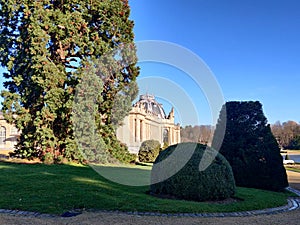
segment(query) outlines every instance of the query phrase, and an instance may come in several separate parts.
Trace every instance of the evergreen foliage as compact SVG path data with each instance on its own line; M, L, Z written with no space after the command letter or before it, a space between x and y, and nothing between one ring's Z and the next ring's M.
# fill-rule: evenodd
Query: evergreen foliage
M97 90L100 95L95 101L97 113L95 117L96 131L102 139L100 145L104 145L107 150L114 157L122 161L130 161L132 157L124 146L119 143L115 134L115 129L130 110L132 101L137 93L137 86L135 82L139 72L136 66L135 48L133 44L133 23L129 18L130 8L127 0L79 1L43 1L11 0L0 2L0 58L1 66L5 67L8 72L4 74L6 81L3 85L8 89L1 93L4 99L2 111L6 120L10 123L14 123L21 132L21 136L15 152L16 156L31 159L37 157L44 160L46 154L47 161L55 160L62 157L72 160L82 161L82 155L78 149L74 134L72 120L72 108L77 84L83 81L86 74L85 70L98 64L100 59L104 65L101 73L97 74L102 83L101 89ZM116 48L126 44L130 44L126 51L112 51ZM102 56L106 54L112 54L111 58Z
M285 148L289 149L298 150L300 149L300 135L299 135L295 137L289 142L289 145Z
M219 152L228 160L232 168L237 186L265 189L275 191L280 191L287 187L288 185L286 172L284 167L278 144L271 131L270 127L267 123L267 120L263 113L261 103L257 101L251 101L247 102L227 102L222 108L216 129L212 145L213 146L220 142L219 138L219 134L224 126L226 126L226 132ZM227 119L225 119L225 114L226 113Z
M150 190L152 194L156 194L164 197L166 196L181 199L197 201L216 200L225 199L233 196L236 190L235 183L231 167L225 158L214 150L205 145L193 143L182 143L177 145L173 145L161 152L154 163L151 175L151 183ZM168 173L168 168L170 165L174 165L174 169L181 159L176 157L171 159L171 155L178 146L180 151L184 151L183 154L195 150L192 156L180 171L166 180L154 184L154 182L161 174ZM205 152L210 155L215 157L211 164L203 171L200 171L199 166ZM168 158L172 160L168 162L168 166L164 167L158 169L160 162Z
M98 111L98 107L94 103L97 99L101 102L101 96L97 93L101 93L103 84L99 77L95 75L95 70L92 66L91 70L86 73L87 76L83 77L80 82L77 86L73 108L73 113L72 120L74 127L74 134L76 142L81 154L84 159L90 162L99 162L104 163L108 162L108 155L105 150L106 146L104 142L96 128L95 119Z
M145 140L141 145L138 154L138 158L140 162L147 162L149 163L154 162L158 155L161 149L161 144L156 140Z

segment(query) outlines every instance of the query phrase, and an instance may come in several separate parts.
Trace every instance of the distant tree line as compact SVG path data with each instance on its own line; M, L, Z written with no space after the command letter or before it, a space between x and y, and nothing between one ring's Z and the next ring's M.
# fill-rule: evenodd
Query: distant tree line
M181 127L181 142L197 142L203 144L208 144L210 141L213 135L214 131L214 127L210 125L198 125L194 126L188 125L189 126Z
M274 136L275 136L280 147L284 149L300 149L300 124L294 121L289 121L281 123L282 122L278 121L275 124L271 125L272 132Z
M289 121L281 123L282 122L278 121L276 123L271 125L271 130L277 141L279 145L282 149L300 149L300 124L294 121ZM193 126L189 125L181 128L181 142L197 142L203 144L209 144L210 140L214 133L215 127L210 125L199 125Z

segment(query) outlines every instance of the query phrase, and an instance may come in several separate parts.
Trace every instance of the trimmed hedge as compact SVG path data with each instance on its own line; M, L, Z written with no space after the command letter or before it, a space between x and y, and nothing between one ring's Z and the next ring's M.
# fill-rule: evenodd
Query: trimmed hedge
M196 143L179 143L181 144L171 146L161 152L154 163L151 175L150 193L158 196L197 201L216 200L220 200L228 198L235 194L236 187L231 167L225 158L220 154L207 146ZM184 161L181 160L191 153L191 157L179 172L163 181L156 183L154 183L166 174L170 173L170 168L175 168ZM206 152L206 156L216 156L205 170L199 171L200 162L205 152ZM172 157L172 152L175 156L174 150L183 151L176 157ZM169 160L163 167L160 163L164 160Z
M156 140L145 140L141 145L140 150L139 148L138 158L140 162L150 163L155 161L156 157L158 156L161 149L161 144Z

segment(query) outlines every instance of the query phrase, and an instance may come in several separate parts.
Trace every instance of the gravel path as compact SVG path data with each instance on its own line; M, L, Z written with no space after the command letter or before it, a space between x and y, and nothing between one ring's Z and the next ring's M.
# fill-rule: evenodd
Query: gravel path
M299 225L300 217L300 210L295 210L293 211L269 215L264 215L241 217L210 218L176 217L165 217L129 215L125 214L97 212L99 213L86 212L75 217L66 218L58 217L53 218L37 217L24 216L16 215L0 214L0 225L31 225L35 224L42 225L48 225L52 224L63 225L69 225L73 224L80 225L90 225L123 224L144 224L151 225L149 224L177 225L190 224L188 225L198 224L217 225L215 224L230 225L237 225L244 224L251 225L264 224L277 225L282 224L295 225ZM287 171L291 187L300 190L300 173L298 173Z
M236 217L214 218L202 218L180 217L164 217L142 216L136 216L123 214L105 213L85 213L75 217L67 218L33 218L17 216L5 215L6 214L0 215L0 224L11 225L34 225L32 224L45 225L55 224L60 225L69 225L73 224L80 225L109 225L113 224L117 225L132 224L136 225L140 224L144 224L151 225L149 224L177 225L186 224L190 225L197 224L204 224L211 225L220 224L225 225L244 224L251 225L264 224L277 225L282 224L295 225L299 225L300 217L300 210L296 210L290 212L277 214L273 215L265 215L245 217Z
M287 171L288 178L290 186L300 191L300 173L289 171Z

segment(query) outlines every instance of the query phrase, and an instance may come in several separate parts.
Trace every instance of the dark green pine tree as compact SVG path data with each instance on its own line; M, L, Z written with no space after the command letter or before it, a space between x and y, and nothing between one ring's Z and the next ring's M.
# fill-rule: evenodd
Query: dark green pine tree
M257 101L251 101L247 102L227 102L222 108L211 146L217 149L220 146L219 152L228 160L232 168L237 186L256 188L276 191L280 191L288 186L286 171L283 165L282 157L280 154L280 150L277 142L271 131L263 112L261 103ZM225 137L223 134L225 127Z
M18 0L9 0L0 2L0 58L1 66L5 67L8 72L4 74L6 90L1 93L4 100L2 110L7 121L15 124L22 133L14 155L31 159L37 157L42 158L47 154L54 158L65 157L71 160L81 160L82 156L78 150L73 131L72 116L72 110L76 86L86 74L83 69L87 67L91 62L96 63L106 54L111 55L113 50L128 43L131 49L129 56L121 51L115 52L119 57L111 57L119 67L115 67L110 72L98 74L102 82L101 95L96 103L98 112L96 117L97 131L102 136L109 152L121 161L129 161L131 157L125 147L116 140L115 127L129 111L131 103L137 93L135 81L139 71L136 65L133 29L133 23L129 18L130 8L127 0L82 1L76 0L53 1L49 0L38 1ZM123 109L114 119L114 103L119 101ZM105 69L110 70L109 63L105 63Z

